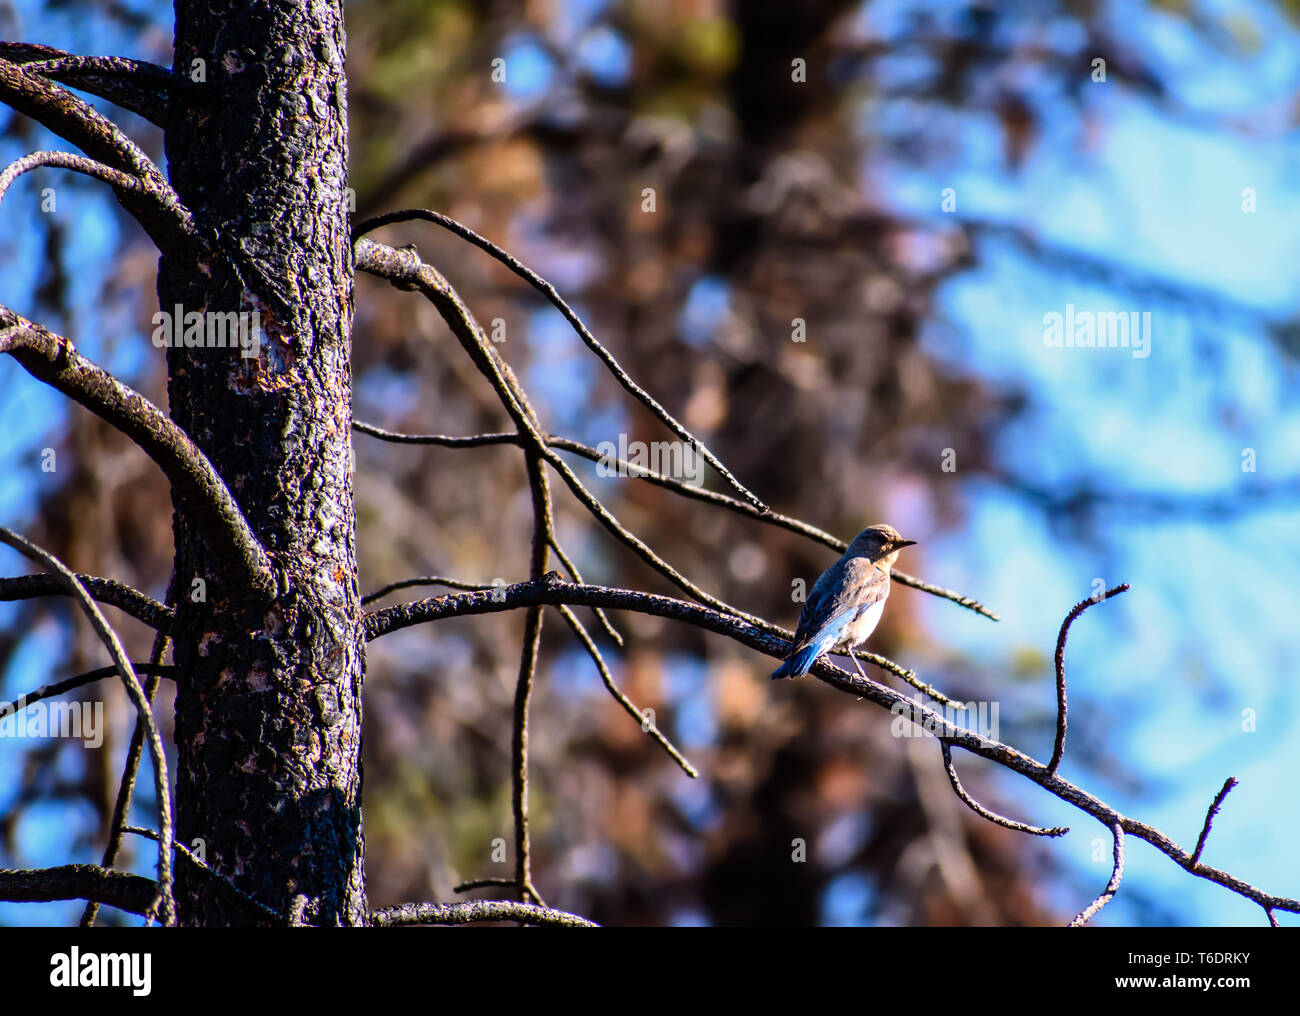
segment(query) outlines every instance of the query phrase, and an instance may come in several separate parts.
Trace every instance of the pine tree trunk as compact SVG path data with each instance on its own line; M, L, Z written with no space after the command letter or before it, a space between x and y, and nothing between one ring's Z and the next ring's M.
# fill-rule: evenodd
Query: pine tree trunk
M261 329L259 356L245 358L238 349L172 348L168 353L170 412L216 465L278 570L281 590L272 602L250 592L220 548L206 545L178 505L173 518L178 557L178 620L174 653L180 672L176 712L178 841L200 847L210 865L268 905L318 924L362 924L366 910L362 865L360 741L364 654L356 573L350 429L353 265L346 201L347 125L344 27L340 0L251 5L224 0L178 0L174 70L189 77L205 76L204 97L177 96L165 136L171 183L226 256L208 264L164 253L158 291L163 311L256 311ZM180 923L205 925L249 922L249 913L183 861L177 868Z

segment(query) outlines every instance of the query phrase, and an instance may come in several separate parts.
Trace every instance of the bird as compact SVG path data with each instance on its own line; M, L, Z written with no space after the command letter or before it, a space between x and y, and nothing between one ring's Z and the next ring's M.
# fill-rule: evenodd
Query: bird
M802 676L807 673L821 656L841 646L846 647L859 673L867 678L852 650L870 636L878 624L890 589L890 571L902 548L915 545L916 541L903 539L895 529L885 524L874 524L862 530L849 545L843 556L817 578L801 611L792 648L784 663L770 674L773 679Z

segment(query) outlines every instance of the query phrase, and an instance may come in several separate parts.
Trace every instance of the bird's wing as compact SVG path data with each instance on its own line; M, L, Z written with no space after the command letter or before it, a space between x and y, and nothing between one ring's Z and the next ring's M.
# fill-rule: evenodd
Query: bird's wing
M817 642L823 650L833 647L861 612L871 607L888 595L888 576L863 557L839 562L821 576L815 584L801 614L795 641L797 647Z

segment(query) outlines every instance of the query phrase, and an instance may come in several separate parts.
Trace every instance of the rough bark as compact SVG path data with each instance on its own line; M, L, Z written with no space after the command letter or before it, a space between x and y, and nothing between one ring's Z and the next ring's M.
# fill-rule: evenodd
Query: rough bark
M262 331L260 355L244 359L238 349L171 348L168 353L170 411L216 466L277 569L279 589L272 600L251 592L221 548L205 543L178 504L174 519L179 574L175 655L179 670L176 716L178 840L188 845L200 839L209 865L281 913L298 908L310 924L363 924L365 911L360 794L360 693L365 664L356 573L350 430L350 340L353 266L346 203L347 120L343 16L339 1L252 5L224 0L178 0L174 70L187 76L203 60L202 100L178 94L165 130L170 180L211 241L213 255L205 261L166 251L160 264L159 293L162 310L258 312ZM179 869L178 906L182 924L231 924L249 917L186 864ZM196 599L194 579L204 580L206 599Z

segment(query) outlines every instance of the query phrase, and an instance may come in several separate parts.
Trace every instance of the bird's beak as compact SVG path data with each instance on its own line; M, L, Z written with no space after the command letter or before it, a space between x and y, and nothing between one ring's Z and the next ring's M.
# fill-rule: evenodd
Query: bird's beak
M900 540L895 542L893 546L894 550L898 550L904 547L916 545L918 541L906 540Z

